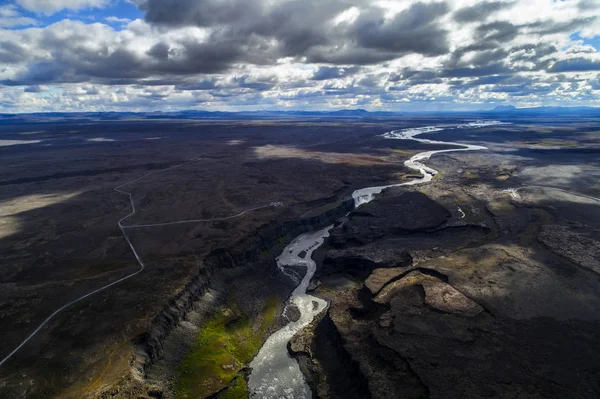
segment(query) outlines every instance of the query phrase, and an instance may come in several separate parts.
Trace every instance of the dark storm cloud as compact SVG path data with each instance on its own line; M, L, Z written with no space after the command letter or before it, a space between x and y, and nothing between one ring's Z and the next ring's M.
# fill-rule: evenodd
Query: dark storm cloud
M476 30L481 41L488 42L486 41L502 42L506 43L513 39L518 35L519 31L519 27L507 21L497 21L494 22L478 26Z
M503 63L494 63L485 66L477 67L472 67L452 68L444 70L441 74L442 77L456 77L458 78L483 76L497 74L503 74L511 72L510 68Z
M350 64L361 65L371 65L380 63L395 58L403 54L399 54L396 56L392 53L374 49L367 49L358 47L344 46L340 46L342 47L333 49L324 47L318 48L314 48L308 51L306 57L306 61L310 63L324 63L338 65L346 65Z
M29 65L28 69L17 79L9 79L0 81L0 83L9 86L30 85L45 84L60 81L76 82L79 81L69 76L67 71L60 68L60 66L52 62L40 62Z
M352 75L359 71L359 67L352 67L346 68L321 66L313 75L311 79L314 80L324 80L341 78Z
M497 85L501 84L508 85L513 85L520 84L522 85L531 83L531 80L521 76L515 75L495 75L493 76L480 77L469 83L470 86L485 85Z
M237 43L245 43L248 39L263 40L265 50L275 41L276 45L268 50L280 57L307 57L309 62L321 62L335 64L371 64L395 58L406 53L413 52L428 55L441 55L448 51L448 32L440 27L436 22L438 18L448 13L450 9L446 3L416 3L398 14L391 20L385 20L383 9L361 1L340 0L324 2L319 0L287 1L266 6L266 2L258 0L205 0L201 1L187 0L147 0L139 7L146 12L145 21L160 26L186 26L217 27L220 35ZM360 6L360 16L353 24L334 27L329 25L328 21L351 6Z
M28 54L26 48L21 45L20 44L4 40L5 41L0 41L0 63L10 64L22 62L27 60Z
M276 39L278 56L301 56L311 47L328 44L330 35L325 26L325 22L354 3L347 0L324 2L319 0L288 1L271 5L259 0L147 0L139 7L146 12L145 18L147 22L160 26L184 26L217 27L220 35L228 40L242 44L251 39L256 40L262 39L264 44Z
M493 2L484 2L477 4L473 6L463 8L457 11L454 15L454 19L458 22L479 22L484 20L490 15L494 13L503 9L508 8L514 5L514 2L498 1Z
M520 45L505 49L490 46L472 45L456 49L445 64L443 70L436 76L460 78L499 75L507 76L511 73L523 71L537 71L547 69L552 60L543 58L557 52L556 47L541 43L540 44ZM492 32L500 30L504 32L512 31L511 25L501 24L493 24ZM514 65L517 60L523 62L518 66Z
M492 92L503 93L507 93L514 97L521 97L533 95L546 95L552 92L557 89L561 85L557 84L544 84L542 85L531 85L509 86L501 86L495 87L490 90Z
M581 29L581 28L594 22L598 17L591 17L587 18L579 18L572 21L563 22L549 21L539 21L534 23L522 25L522 27L528 28L530 29L530 33L534 33L542 35L546 35L567 32L565 33L569 33Z
M501 86L496 86L492 87L489 91L497 93L522 93L522 92L527 90L527 86L525 85L517 85L519 86L511 85L503 85Z
M583 58L575 58L577 59L564 60L556 62L549 70L551 72L577 72L596 71L600 71L600 61L595 61Z
M511 56L513 60L522 61L539 61L539 59L556 53L558 50L554 45L550 45L542 43L537 44L531 44L515 46L510 49ZM520 53L517 55L515 54Z
M200 90L212 90L217 88L217 79L213 78L208 78L210 79L205 79L195 82L184 83L178 84L175 87L176 90L189 90L193 91Z
M164 99L168 97L168 94L154 93L143 93L138 96L149 100L155 101L159 101Z
M238 76L233 78L233 83L239 86L237 87L250 89L258 91L265 91L270 90L275 87L278 82L276 77L272 76L267 78L256 79L246 75Z
M44 47L52 50L53 60L29 63L26 70L18 75L16 79L5 81L4 84L15 85L28 85L54 83L76 83L86 81L97 83L120 84L131 84L151 76L160 75L170 76L217 73L227 71L233 62L241 61L250 62L255 61L259 62L270 61L264 59L252 60L257 51L252 51L255 43L248 41L243 46L218 39L202 43L186 39L178 43L173 47L161 42L153 46L147 53L148 58L140 56L127 48L118 48L111 52L107 46L101 50L79 46L77 41L69 37L56 38L50 35L43 40Z
M375 88L380 86L381 81L380 77L372 74L368 74L355 83L359 86L366 88Z
M406 54L413 53L433 56L446 54L449 50L448 31L442 28L439 19L450 11L446 3L415 3L407 9L400 12L390 19L384 18L384 10L377 7L364 8L356 20L351 24L347 24L332 30L328 36L330 43L313 46L305 53L307 61L315 63L367 65L375 64L394 59Z
M309 49L321 45L325 46L338 39L336 32L332 32L326 22L330 19L350 6L352 2L345 0L338 1L304 0L302 1L287 1L274 6L255 20L248 19L242 24L232 26L231 31L239 36L246 36L257 35L264 38L273 39L278 42L278 49L281 56L289 57L304 56Z
M233 62L244 60L248 54L244 51L245 49L234 43L223 42L219 40L200 43L192 40L188 40L180 42L178 48L169 48L167 58L155 58L153 62L149 65L142 65L141 68L148 74L158 73L167 74L185 75L199 73L213 73L222 72L228 69Z
M261 3L256 1L247 0L148 0L142 2L139 6L141 10L145 12L145 18L148 22L160 25L177 26L189 25L206 26L212 26L218 24L230 23L241 20L243 18L250 18L258 16L262 10Z
M40 87L40 86L35 85L37 86L29 86L24 89L24 92L29 93L38 93L43 91Z
M469 64L477 66L481 66L488 65L492 63L497 63L508 58L509 52L503 49L495 49L493 50L489 50L478 52L477 51L469 61Z
M361 14L350 33L356 38L357 43L363 47L389 52L397 55L410 52L428 55L440 55L449 52L448 32L440 27L436 22L442 16L449 12L449 6L445 3L417 3L397 14L391 21L386 21L383 17L383 10L375 9L368 13Z
M126 97L134 90L142 105L168 98L174 93L187 101L196 95L199 103L216 99L215 103L240 104L281 99L329 97L357 100L361 94L374 99L428 101L428 97L452 100L457 93L467 93L461 100L482 92L501 93L522 97L560 91L576 79L569 73L600 70L591 53L585 55L579 46L564 47L570 34L591 25L596 20L588 13L571 11L591 6L598 1L574 1L565 16L554 12L511 19L524 0L492 0L457 9L455 1L378 2L363 0L133 0L145 14L144 21L134 21L120 31L101 24L65 21L44 28L11 32L0 39L0 84L28 87L17 91L32 93L41 85L68 83L80 84L77 96L83 87L100 87L99 92L89 88L87 94L101 96L111 92ZM599 83L584 80L576 87L597 87ZM399 11L384 4L402 5ZM107 89L100 85L128 86ZM569 6L569 2L560 2L560 8Z
M597 1L599 0L580 0L578 4L577 5L578 9L582 11L593 10L600 9L600 2Z
M411 86L423 84L430 84L443 83L443 81L440 77L440 71L424 71L406 70L402 72L402 79L405 79L404 85L409 85Z
M472 45L457 49L440 70L430 71L408 70L402 71L401 76L393 75L395 82L404 79L405 84L413 85L441 83L448 79L452 80L447 83L456 88L461 87L465 89L485 85L509 85L530 84L530 80L526 80L515 74L522 71L535 71L547 69L552 59L540 59L558 51L555 47L543 44L535 45L521 45L506 49L495 48L490 50L487 46ZM529 62L519 66L514 66L514 61ZM515 91L514 87L510 89L511 91Z

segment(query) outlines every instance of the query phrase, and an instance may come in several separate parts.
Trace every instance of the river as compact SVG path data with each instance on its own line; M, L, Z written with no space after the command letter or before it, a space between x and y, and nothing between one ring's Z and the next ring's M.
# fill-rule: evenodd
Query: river
M312 392L307 384L296 360L289 355L286 345L298 331L305 327L326 307L327 303L322 299L309 295L306 291L316 269L316 265L310 256L326 239L332 226L323 229L303 234L294 239L276 260L279 270L297 281L296 276L286 270L291 266L305 266L307 270L305 275L291 295L288 303L298 308L300 315L298 320L289 323L271 335L250 364L252 370L248 382L251 399L312 399ZM425 143L451 145L459 148L429 151L418 153L403 163L408 167L421 173L421 178L402 183L364 188L355 191L352 195L356 207L371 201L386 188L421 184L431 181L437 171L421 163L437 153L461 151L484 150L488 148L482 146L422 139L415 137L421 134L453 129L470 129L487 126L502 124L498 121L477 121L459 125L430 126L390 131L382 135L385 139L413 140ZM299 256L304 253L304 257Z

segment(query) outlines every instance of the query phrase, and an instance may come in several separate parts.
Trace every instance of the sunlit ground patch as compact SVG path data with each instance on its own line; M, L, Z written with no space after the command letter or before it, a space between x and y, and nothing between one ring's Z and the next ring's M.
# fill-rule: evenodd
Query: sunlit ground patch
M9 200L0 202L0 217L4 217L18 214L32 210L41 208L68 200L82 193L80 192L72 192L70 193L63 193L41 194L30 195L17 197Z
M273 145L266 145L255 148L255 154L261 159L286 159L293 158L311 160L315 160L326 163L333 164L371 165L380 164L387 164L384 160L379 157L371 155L346 153L324 152L310 151L289 146Z
M554 185L562 187L569 187L584 176L592 176L594 172L593 168L583 165L557 164L542 166L527 166L520 171L519 176L525 179L530 183L528 184Z
M110 138L98 137L99 138L94 138L86 139L86 141L91 142L113 142L117 140L115 140Z
M25 212L62 202L74 197L80 194L80 192L72 192L74 193L60 194L61 193L38 195L33 195L23 196L0 202L0 239L8 237L19 232L22 224L18 215Z
M7 146L21 145L32 144L36 144L41 142L43 140L0 140L0 147Z
M0 239L5 238L19 231L21 224L17 217L3 216L5 217L0 217Z
M555 139L543 139L541 140L533 140L521 141L514 143L519 147L532 149L541 148L551 149L570 148L574 148L580 145L575 141Z

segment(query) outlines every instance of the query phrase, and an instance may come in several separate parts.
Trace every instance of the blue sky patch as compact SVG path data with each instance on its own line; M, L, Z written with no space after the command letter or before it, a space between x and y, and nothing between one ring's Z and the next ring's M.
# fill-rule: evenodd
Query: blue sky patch
M600 35L595 36L592 38L584 38L580 36L580 32L576 32L571 35L570 38L573 41L579 41L584 45L589 45L595 48L597 50L595 51L600 51Z
M107 7L97 8L90 7L77 10L64 9L50 15L30 11L13 2L4 2L0 1L0 7L14 5L21 16L33 19L37 21L36 27L45 27L61 21L67 19L88 23L92 23L96 22L106 24L112 27L116 30L122 30L128 22L139 18L143 18L143 13L133 4L125 0L114 0ZM12 29L23 29L31 26L17 26Z

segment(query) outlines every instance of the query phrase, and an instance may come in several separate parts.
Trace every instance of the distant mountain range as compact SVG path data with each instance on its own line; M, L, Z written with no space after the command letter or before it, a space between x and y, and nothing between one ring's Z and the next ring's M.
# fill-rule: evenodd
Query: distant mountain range
M555 115L568 114L596 114L600 115L600 108L590 107L572 107L550 106L527 108L520 108L510 105L505 105L501 106L498 106L491 110L486 110L481 112L488 113L519 114L522 115L549 114Z
M270 119L303 118L371 118L410 115L447 115L483 116L487 115L524 116L547 115L595 115L600 116L600 108L588 107L550 107L518 108L511 105L502 105L489 110L470 111L406 112L393 112L379 111L371 112L364 109L352 109L332 111L269 111L265 110L253 111L232 112L197 110L187 110L168 112L78 112L74 113L66 112L48 112L34 113L0 114L0 123L58 121L67 119L72 120L134 120L173 119L217 119L237 120L260 119L266 120Z

